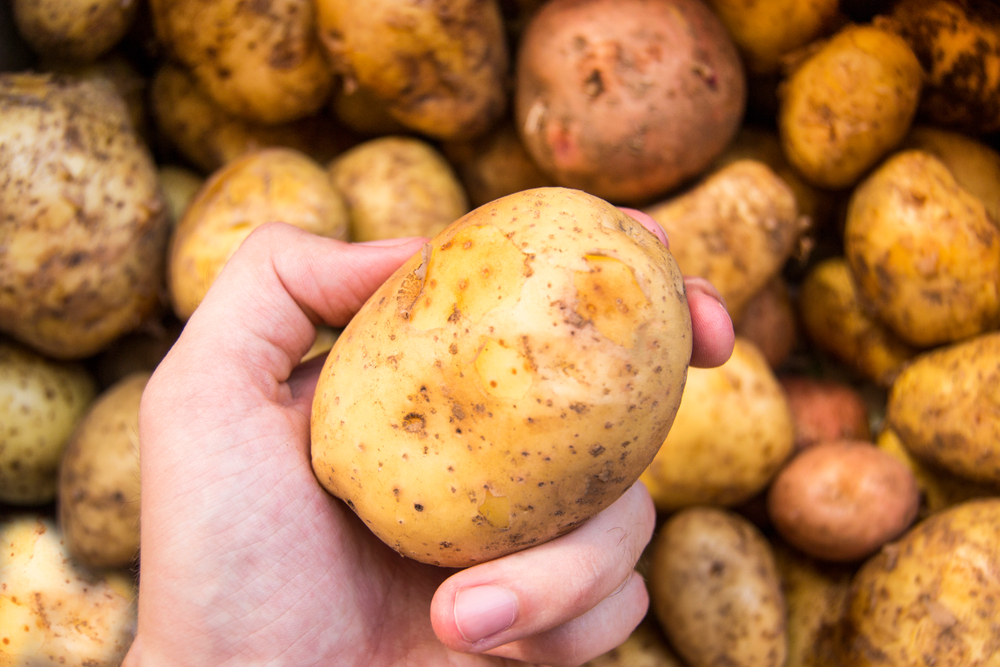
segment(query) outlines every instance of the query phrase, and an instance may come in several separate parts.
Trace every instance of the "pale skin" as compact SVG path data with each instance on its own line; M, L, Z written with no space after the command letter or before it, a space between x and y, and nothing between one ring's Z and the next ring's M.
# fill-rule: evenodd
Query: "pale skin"
M147 386L140 410L142 497L142 555L138 634L123 667L240 666L445 665L451 667L522 664L577 665L620 644L645 615L649 601L644 582L632 569L653 532L655 512L646 488L638 482L621 499L574 531L546 544L463 570L437 568L401 557L371 534L354 513L320 486L310 470L309 411L322 359L299 367L296 363L311 345L317 324L343 326L382 282L426 241L418 238L356 245L318 238L284 224L271 224L253 233L226 267ZM733 350L732 324L714 289L702 279L688 279L687 288L694 332L693 364L707 367L722 364ZM666 240L649 217L629 209L629 213Z

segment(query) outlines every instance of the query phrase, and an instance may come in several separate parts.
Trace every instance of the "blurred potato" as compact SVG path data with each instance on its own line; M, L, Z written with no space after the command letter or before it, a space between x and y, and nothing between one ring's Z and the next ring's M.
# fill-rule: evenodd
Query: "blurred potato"
M633 631L627 640L617 647L585 663L582 667L685 667L680 661L666 643L659 628L655 626L655 621L646 620Z
M108 51L122 39L134 20L140 4L137 0L11 0L14 19L19 33L36 53L49 57L54 57L77 61L91 61Z
M800 450L823 442L847 439L867 441L871 439L871 431L867 406L861 394L847 383L829 378L817 378L801 375L784 375L778 378L786 393L795 426L795 449Z
M749 299L735 325L735 333L757 346L773 370L779 368L795 348L797 337L797 315L789 293L788 285L780 275L776 275L755 295Z
M345 126L362 135L370 137L405 133L406 127L390 115L388 104L368 89L360 86L355 86L349 91L342 86L335 90L331 106L334 114Z
M174 225L179 223L187 207L204 184L205 179L196 173L183 167L163 164L158 167L158 176L161 188L165 197L170 221Z

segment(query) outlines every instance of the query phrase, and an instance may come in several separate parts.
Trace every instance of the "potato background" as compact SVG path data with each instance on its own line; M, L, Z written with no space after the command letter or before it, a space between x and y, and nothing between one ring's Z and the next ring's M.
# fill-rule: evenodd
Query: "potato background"
M906 344L858 298L852 269L845 259L844 231L848 204L857 184L904 147L921 147L937 154L971 198L983 199L987 220L998 226L996 197L1000 190L1000 111L994 103L1000 55L995 48L973 51L964 36L978 33L986 44L998 44L995 4L985 0L842 0L823 4L822 28L810 28L810 41L787 53L766 52L775 69L746 64L747 105L740 133L718 160L687 180L653 197L649 205L671 205L732 159L756 160L768 166L794 193L799 214L808 223L792 244L782 235L779 264L765 277L756 276L762 254L739 248L706 248L701 265L724 259L735 266L736 284L754 274L754 284L784 282L795 322L744 308L741 328L754 330L757 341L780 340L781 353L770 356L773 374L836 382L853 390L864 402L870 440L901 459L915 475L920 492L919 523L976 498L1000 497L1000 482L970 478L962 466L950 465L948 471L922 451L958 432L994 462L1000 445L994 435L1000 428L1000 401L981 400L948 416L948 432L919 413L900 434L886 427L887 400L898 374L924 355L940 350L939 343ZM427 142L449 160L473 204L552 180L518 143L510 104L485 130L456 146L419 131L380 124L390 101L375 98L378 108L364 106L364 95L351 96L352 109L344 109L343 84L329 64L330 91L313 110L290 117L287 109L240 117L239 105L215 106L209 91L157 111L153 82L158 71L185 67L168 58L168 47L158 40L147 0L142 0L123 38L94 64L96 68L113 57L133 67L140 85L130 110L158 167L182 168L193 183L202 182L241 154L271 146L311 149L322 166L362 141L390 135L409 136ZM778 112L797 67L845 25L873 25L894 30L911 46L923 70L924 84L915 117L904 128L896 127L885 153L848 183L815 184L790 161L778 129ZM779 553L789 643L785 667L851 667L856 656L848 641L878 619L864 618L864 605L854 601L849 622L844 620L846 587L862 568L871 587L886 583L880 572L902 544L912 543L912 527L876 552L877 567L860 560L836 565L836 579L818 581L828 564L786 545L771 523L764 500L767 489L728 510L750 521ZM157 310L142 323L93 355L77 360L103 392L131 371L152 371L184 326L170 311L164 279L163 295ZM43 60L18 33L10 2L0 1L0 73L73 69L84 63ZM511 61L494 97L509 100L515 83L518 40L545 0L497 0ZM678 658L651 613L637 637L625 649L593 661L593 665L635 665L639 658L628 659L637 644L649 648L649 665L698 667L699 662ZM948 563L970 533L985 553L999 553L979 512L964 513L955 543L934 542L933 562ZM995 378L995 366L965 355L926 380L940 387L967 378ZM1000 665L1000 647L990 642L984 625L962 622L949 629L963 646L975 646L983 665ZM26 507L0 504L0 522L42 515L57 532L55 501ZM938 258L955 249L925 245L918 270L930 276L945 270ZM960 94L942 93L942 72L951 72L958 61L967 64ZM892 635L894 655L911 655L902 648L916 641L906 628ZM865 137L876 121L859 115L850 122L851 135ZM835 421L837 408L818 404L813 421ZM955 34L940 31L940 16L960 16ZM808 572L819 593L802 593L803 570ZM756 222L777 237L779 225L765 215ZM920 554L906 561L920 582ZM727 238L728 229L704 231L705 238ZM1000 396L1000 386L978 388L982 396ZM997 321L989 320L980 336L996 335ZM907 595L915 599L928 592L908 583ZM116 574L134 582L139 565ZM943 44L945 60L934 60L934 44ZM17 224L0 211L0 239L5 225ZM0 584L13 576L0 560ZM737 198L733 207L745 216L750 207ZM832 120L820 128L829 134L839 131ZM117 665L121 651L116 655L97 665ZM644 572L655 566L646 555L641 564ZM934 400L925 397L921 407L933 411ZM796 561L796 571L782 566L782 559ZM936 25L933 34L917 28L924 24ZM503 151L491 140L504 135ZM323 62L313 59L310 66L323 71ZM0 644L0 665L9 658ZM60 595L76 595L75 589L60 589ZM59 589L54 577L44 590ZM5 151L0 117L0 153ZM937 12L922 21L920 11ZM921 131L895 140L914 127ZM739 294L742 303L756 295ZM717 637L696 638L709 644ZM768 21L782 20L781 11Z

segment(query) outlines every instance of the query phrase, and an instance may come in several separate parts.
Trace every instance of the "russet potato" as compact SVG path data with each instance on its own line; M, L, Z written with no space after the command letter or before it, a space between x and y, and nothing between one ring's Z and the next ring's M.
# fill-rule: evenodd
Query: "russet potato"
M615 501L638 477L666 436L679 402L691 352L691 324L682 277L668 250L635 220L595 196L562 188L539 188L504 197L475 210L453 224L404 265L369 299L335 343L317 384L312 415L312 461L317 478L332 493L346 502L384 542L413 559L446 566L470 565L538 544L568 531Z

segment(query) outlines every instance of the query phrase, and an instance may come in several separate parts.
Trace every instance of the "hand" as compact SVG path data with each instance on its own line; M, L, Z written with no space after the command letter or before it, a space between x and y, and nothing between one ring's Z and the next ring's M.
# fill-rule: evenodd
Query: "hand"
M423 238L355 245L315 237L288 225L274 224L254 232L228 264L147 386L140 410L142 497L142 555L138 634L125 667L201 665L501 665L505 658L557 665L578 664L621 643L644 616L649 600L641 577L633 577L633 567L652 534L655 512L645 487L637 483L616 503L571 533L543 545L459 571L433 567L403 558L379 541L345 505L325 492L312 475L309 451L309 411L321 361L297 366L321 322L341 327L404 260L420 250ZM724 309L703 283L689 282L696 364L721 364L732 349L733 330Z

